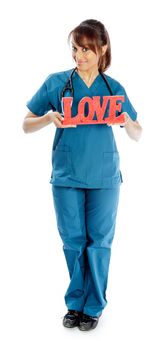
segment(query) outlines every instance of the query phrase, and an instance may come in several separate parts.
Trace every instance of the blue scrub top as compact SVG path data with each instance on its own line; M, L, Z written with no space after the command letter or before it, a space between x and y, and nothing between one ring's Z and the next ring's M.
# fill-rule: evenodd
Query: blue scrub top
M79 125L75 128L71 127L67 128L56 128L52 151L52 172L50 182L57 186L63 186L87 188L113 188L119 185L123 182L122 178L122 174L120 170L120 158L112 128L104 124L89 124L87 125ZM61 93L73 69L65 71L50 74L32 98L26 104L29 110L38 116L42 116L51 110L62 113ZM100 74L96 78L89 89L79 74L75 71L72 78L74 90L74 95L72 107L72 116L76 116L78 112L78 103L83 97L102 96L107 96L111 94ZM134 122L137 118L137 114L129 99L123 86L117 81L106 74L104 74L108 81L114 95L124 95L125 101L122 105L121 112L117 112L118 115L126 111ZM86 103L84 112L88 114L88 106ZM108 115L108 105L107 108L105 115ZM93 119L97 118L95 114ZM68 92L65 96L69 96Z

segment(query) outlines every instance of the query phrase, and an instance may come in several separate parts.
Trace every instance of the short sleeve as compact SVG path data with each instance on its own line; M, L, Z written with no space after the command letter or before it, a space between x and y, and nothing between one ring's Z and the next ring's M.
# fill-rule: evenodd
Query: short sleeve
M127 112L132 120L135 121L137 118L137 113L129 99L125 90L124 88L124 92L125 100L122 106L122 113L125 112Z
M128 97L126 92L124 88L122 86L122 90L121 95L124 95L125 99L123 104L122 105L121 113L127 112L131 119L134 121L137 119L137 113L129 99L129 97ZM121 126L119 127L125 127L123 126L119 125Z
M39 116L42 116L48 112L49 110L54 109L51 103L50 102L47 90L46 80L44 82L37 91L32 97L31 99L27 101L26 105L30 111Z

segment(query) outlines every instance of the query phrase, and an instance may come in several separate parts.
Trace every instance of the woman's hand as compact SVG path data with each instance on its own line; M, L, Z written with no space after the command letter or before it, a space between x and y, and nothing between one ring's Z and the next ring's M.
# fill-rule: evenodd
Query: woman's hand
M55 112L48 113L48 115L50 119L50 121L54 123L56 127L61 128L75 127L78 125L63 125L62 122L64 119L64 118L59 112L55 111Z

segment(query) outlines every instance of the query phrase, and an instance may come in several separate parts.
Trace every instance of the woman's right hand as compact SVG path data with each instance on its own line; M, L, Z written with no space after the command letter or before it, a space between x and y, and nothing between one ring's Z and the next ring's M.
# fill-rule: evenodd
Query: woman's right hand
M78 125L63 125L62 122L64 119L64 118L59 112L55 111L55 112L48 113L48 115L50 119L50 121L54 123L56 127L61 128L75 127Z

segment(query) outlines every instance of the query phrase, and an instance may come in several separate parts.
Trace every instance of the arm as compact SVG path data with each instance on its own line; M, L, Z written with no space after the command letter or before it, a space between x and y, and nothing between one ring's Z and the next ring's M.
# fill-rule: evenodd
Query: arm
M22 127L25 133L33 132L38 130L44 127L52 122L52 121L49 114L51 113L49 113L44 115L40 117L33 113L29 111L24 119Z
M48 125L53 122L54 123L56 127L63 128L72 127L76 127L76 125L64 125L62 124L62 120L64 119L59 112L52 112L45 114L42 116L38 116L30 111L29 111L24 119L22 127L25 133L35 132L36 131Z
M133 121L128 114L129 113L125 113L125 123L121 125L123 125L124 126L127 133L130 138L136 141L139 141L140 138L142 133L142 128L138 121Z

